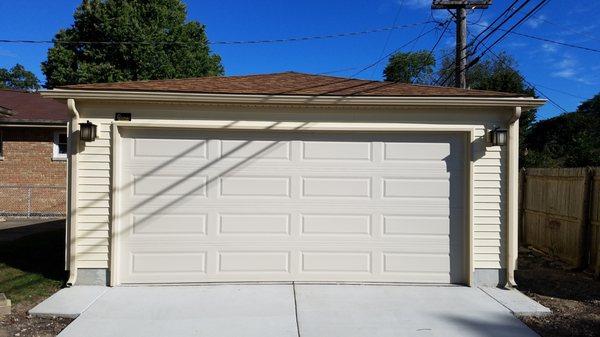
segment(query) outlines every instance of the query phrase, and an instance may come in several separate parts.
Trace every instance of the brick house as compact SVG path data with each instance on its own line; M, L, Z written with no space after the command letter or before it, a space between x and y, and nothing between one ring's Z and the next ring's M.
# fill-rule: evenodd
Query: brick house
M43 98L39 93L0 89L0 216L57 216L65 214L67 149L66 129L67 121L67 106L52 99Z

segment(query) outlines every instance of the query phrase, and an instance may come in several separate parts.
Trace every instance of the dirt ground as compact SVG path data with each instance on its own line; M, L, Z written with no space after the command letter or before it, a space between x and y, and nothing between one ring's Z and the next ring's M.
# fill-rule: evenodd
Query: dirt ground
M42 318L32 317L26 312L44 299L42 298L35 301L24 301L13 306L11 315L0 317L0 337L51 337L55 336L67 326L72 320L64 318Z
M519 259L519 269L515 275L519 290L553 311L552 315L544 317L536 317L522 318L523 322L543 337L586 336L600 336L600 281L594 280L592 276L582 272L571 270L563 264L532 251L521 251Z

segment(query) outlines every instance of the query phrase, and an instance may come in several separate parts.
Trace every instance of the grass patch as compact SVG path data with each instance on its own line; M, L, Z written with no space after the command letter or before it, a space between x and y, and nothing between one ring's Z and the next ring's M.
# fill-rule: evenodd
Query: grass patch
M10 242L0 242L0 291L15 303L27 300L47 297L59 289L63 285L65 277L64 264L64 230L53 230L48 232L33 234Z

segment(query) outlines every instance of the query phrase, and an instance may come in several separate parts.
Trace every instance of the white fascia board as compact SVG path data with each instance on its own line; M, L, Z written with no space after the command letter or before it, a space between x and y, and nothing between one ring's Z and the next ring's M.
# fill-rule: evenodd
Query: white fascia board
M88 90L54 89L41 92L41 96L57 99L125 101L138 101L177 103L232 104L286 105L359 106L429 106L500 107L521 107L525 110L541 106L547 101L543 99L514 97L456 97L434 96L429 97L417 96L323 96L289 95L219 94L137 91Z

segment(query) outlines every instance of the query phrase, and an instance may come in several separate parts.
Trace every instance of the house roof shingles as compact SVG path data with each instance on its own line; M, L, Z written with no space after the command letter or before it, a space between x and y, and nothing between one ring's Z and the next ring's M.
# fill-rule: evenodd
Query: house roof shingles
M153 80L107 83L81 84L63 86L59 89L82 90L146 91L216 94L294 95L321 96L420 96L443 97L521 97L522 95L509 93L448 87L417 85L401 83L376 81L308 74L293 72L241 76L219 77L204 77L166 80Z
M68 110L66 104L57 101L53 99L43 98L39 93L35 93L23 91L0 89L0 124L4 123L19 124L66 124L68 119Z

